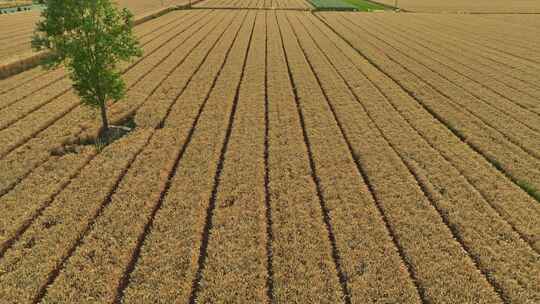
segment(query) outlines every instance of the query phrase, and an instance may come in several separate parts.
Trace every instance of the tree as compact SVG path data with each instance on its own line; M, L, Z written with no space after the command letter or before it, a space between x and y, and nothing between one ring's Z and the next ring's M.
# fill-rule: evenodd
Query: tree
M142 55L142 51L132 32L133 24L133 15L126 9L121 10L110 0L46 0L46 7L42 14L42 20L38 22L32 41L33 48L38 51L45 50L50 51L50 55L43 63L46 68L53 69L63 64L66 68L73 83L73 87L81 99L82 103L100 109L102 124L101 133L107 137L109 133L109 124L107 114L107 104L121 99L125 94L125 85L118 68L119 61L127 61Z

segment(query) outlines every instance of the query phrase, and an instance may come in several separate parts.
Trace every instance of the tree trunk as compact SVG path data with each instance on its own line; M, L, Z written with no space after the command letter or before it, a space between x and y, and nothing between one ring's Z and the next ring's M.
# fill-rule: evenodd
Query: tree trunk
M108 137L109 131L109 126L106 109L106 104L104 101L100 106L101 110L102 126L102 130L105 137Z

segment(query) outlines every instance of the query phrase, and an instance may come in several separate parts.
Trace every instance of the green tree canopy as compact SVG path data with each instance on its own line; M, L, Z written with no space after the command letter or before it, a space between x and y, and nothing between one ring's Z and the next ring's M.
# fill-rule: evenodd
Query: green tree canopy
M115 102L121 99L125 93L125 85L117 66L120 61L130 61L133 57L142 55L142 51L132 32L133 24L133 15L126 9L121 10L110 0L46 0L46 8L42 14L42 20L38 22L32 42L34 50L48 50L51 54L43 64L48 68L55 68L61 65L66 67L73 82L73 86L84 104L100 108L103 125L102 131L106 134L109 130L106 108L109 101Z

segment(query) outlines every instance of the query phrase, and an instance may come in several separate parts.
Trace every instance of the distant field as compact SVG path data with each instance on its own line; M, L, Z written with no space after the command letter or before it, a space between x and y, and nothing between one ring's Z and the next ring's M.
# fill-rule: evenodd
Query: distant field
M3 8L8 8L22 6L31 5L32 3L32 1L12 1L0 0L0 9Z
M30 41L33 31L34 25L39 18L40 11L27 11L0 15L0 63L9 60L23 56L27 56L31 49ZM118 3L121 7L128 7L136 16L140 16L167 6L187 4L190 0L119 0Z
M516 13L540 13L540 1L536 0L397 0L397 6L408 11L421 12L479 12ZM393 6L396 2L395 0L374 0L374 1L388 5Z
M540 303L540 192L540 54L535 19L525 18L514 24L512 18L451 14L316 12L264 9L197 9L172 12L135 27L145 56L120 66L128 90L125 99L109 107L111 124L130 121L135 130L100 150L93 141L101 122L94 111L82 106L63 70L32 69L0 81L0 304L53 303L277 303L503 304Z
M271 9L290 9L307 10L311 8L308 0L204 0L195 5L195 7L202 8L230 8Z

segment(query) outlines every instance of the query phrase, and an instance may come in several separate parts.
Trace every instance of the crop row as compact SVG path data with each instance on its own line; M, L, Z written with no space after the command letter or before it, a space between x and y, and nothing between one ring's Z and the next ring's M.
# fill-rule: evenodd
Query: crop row
M56 80L57 78L49 76L49 72L43 70L38 68L34 68L0 81L0 96L2 100L0 107L3 108L8 101L19 100L32 94L40 89L45 87ZM134 28L134 32L142 45L144 45L153 39L155 39L160 35L156 35L157 31L164 29L179 22L174 13L169 15L163 16L158 20L149 21ZM36 86L35 82L40 84Z
M3 108L10 101L18 101L46 87L51 83L59 79L55 77L51 77L49 73L39 68L34 68L0 81L0 97L2 97L0 108ZM172 13L139 25L134 28L134 32L145 51L145 54L156 48L151 45L146 46L149 42L160 43L156 39L160 38L160 34L169 32L186 20L179 19L177 14ZM137 64L142 59L138 59L133 64L123 64L124 68L128 68ZM66 77L62 71L55 72L60 73L62 77Z
M37 162L33 159L30 159L26 161L22 161L21 163L16 163L17 168L10 168L11 170L10 174L18 173L22 173L27 174L29 165L33 163L35 164ZM27 155L25 156L32 156L35 158L41 155L36 155L35 151L29 150ZM42 152L43 156L41 157L46 159L47 155L47 150L43 151L41 150L37 150ZM54 126L52 131L56 128L62 126ZM16 188L14 191L15 193L19 193L19 192ZM38 148L43 149L42 145L35 148ZM8 162L7 164L11 164L13 167L13 163ZM209 26L208 29L210 30L213 28ZM181 59L182 57L180 56L176 59ZM19 154L16 154L15 157L20 156ZM26 170L27 171L19 172L22 170ZM7 160L8 161L10 161L9 156ZM13 181L13 177L12 179L7 181ZM13 170L15 169L20 169L18 170ZM186 49L186 51L188 50L190 49ZM151 94L150 92L147 94ZM205 32L202 33L205 34ZM21 161L20 158L19 161Z
M429 143L435 147L460 170L491 203L497 205L501 213L512 223L520 227L518 229L533 246L538 250L538 240L533 236L539 233L530 229L534 227L530 224L538 211L532 198L519 191L514 191L517 187L503 177L492 165L485 161L481 154L471 153L473 151L466 145L460 144L460 138L449 136L450 131L427 112L423 111L417 104L416 100L402 91L396 90L392 79L386 75L372 72L377 70L364 58L358 54L344 41L337 37L327 28L319 24L318 28L325 32L341 50L377 88L393 105L403 116ZM498 191L505 188L505 191Z
M63 78L67 78L63 69L58 69L35 79L31 79L34 81L22 81L19 78L19 82L23 82L18 87L7 89L0 95L2 98L2 102L0 105L0 109L3 109L11 105L16 102L23 101L24 103L24 98L31 97L34 93L43 94L40 90L45 88ZM160 20L160 22L150 22L135 28L134 32L140 42L141 46L145 48L145 51L153 49L150 43L156 41L160 34L165 33L180 22L176 19L172 18L172 16L167 16ZM28 72L22 73L24 74L28 73L34 75L36 71L40 71L40 69L33 69ZM64 90L54 91L55 92L59 92L64 91L71 86L69 84L65 84ZM1 83L8 83L11 78L3 81ZM127 64L123 67L128 68ZM139 58L135 63L141 60Z
M125 140L121 140L115 145L98 155L80 175L65 188L32 224L5 253L0 261L0 274L2 274L2 287L0 291L0 299L5 303L29 303L42 294L48 281L69 254L68 250L80 239L91 219L97 215L106 203L110 192L135 156L145 144L151 133L147 131L140 131Z
M463 245L457 241L443 218L427 196L418 185L414 175L410 172L400 155L395 151L394 146L378 126L363 104L359 105L358 94L361 90L363 97L370 101L369 105L377 105L376 96L365 96L370 93L354 84L357 91L353 92L324 56L325 52L318 51L317 46L309 37L308 32L296 23L292 30L298 31L299 46L322 89L321 104L327 103L330 109L326 110L328 118L322 121L333 119L348 142L351 156L358 156L358 171L364 172L370 189L388 226L398 250L412 278L416 284L416 293L413 288L407 297L398 301L413 302L418 295L423 300L439 301L449 296L467 302L476 297L481 298L487 302L497 302L497 296L480 274L475 269L474 263L463 251ZM453 265L433 265L445 255L452 255L444 261ZM465 281L470 285L464 289L475 292L460 292L457 287ZM387 126L398 132L402 130L397 126L392 124L392 119L385 120ZM415 241L419 239L424 240L421 245ZM441 271L436 267L444 267L445 271ZM452 273L446 271L447 267L452 269ZM416 201L416 205L406 203ZM319 179L324 179L320 173ZM316 113L324 112L319 109ZM364 132L358 134L359 129Z
M118 5L121 7L125 7L131 10L134 15L142 15L159 9L165 7L176 5L183 5L188 3L188 0L128 0L118 0Z
M32 69L10 77L6 79L0 80L0 94L4 94L8 92L16 89L31 82L32 81L37 79L42 76L47 74L47 71L40 69Z
M540 42L538 37L533 31L528 31L520 25L511 25L501 26L499 24L482 19L464 18L458 18L455 16L448 16L447 18L438 21L436 24L440 23L444 24L450 29L462 31L470 29L470 25L475 24L479 27L479 30L471 31L467 32L470 36L475 38L475 42L491 48L500 52L511 54L527 62L534 62L538 63L539 56L536 51L535 47ZM432 16L425 19L431 21ZM521 31L516 34L515 31ZM457 22L459 19L461 22Z
M99 219L91 232L68 262L55 283L49 289L44 301L64 301L75 300L71 295L83 295L104 301L112 301L120 295L128 278L123 271L129 271L134 264L130 261L135 258L150 224L161 203L162 192L166 191L167 183L171 173L176 169L177 161L189 143L193 127L198 122L196 114L204 108L203 100L194 100L183 105L184 109L193 108L192 115L185 115L186 123L178 128L165 128L157 130L149 145L136 160L112 197L110 205ZM235 29L227 27L231 20L215 20L216 24L222 24L218 38L227 28L229 32ZM218 47L208 59L212 60L215 55L220 56L225 50ZM103 277L116 284L103 284ZM181 97L174 100L177 104L183 101ZM181 95L184 88L179 88L177 94ZM207 52L207 49L201 49L197 52ZM170 114L167 119L176 119ZM185 73L179 69L177 73ZM190 90L191 84L185 90ZM73 281L74 276L77 280Z
M392 30L374 20L377 25L377 30L383 30L376 34L379 37L384 37L380 35L392 35L392 38L396 38L396 47L401 48L401 43L414 48L419 52L428 55L435 63L425 63L429 66L452 71L444 73L451 76L455 83L459 83L460 87L474 95L479 99L488 98L491 106L498 108L502 111L506 111L507 115L520 115L515 117L517 119L527 123L530 128L537 129L540 124L537 122L540 112L532 106L535 95L540 94L540 90L533 85L527 85L520 81L511 77L500 79L500 77L494 77L495 73L490 73L488 68L485 65L477 63L479 55L471 56L474 60L464 57L450 51L448 47L439 47L434 50L417 40L414 44L406 42L404 38L400 39L400 34L396 29ZM390 27L393 23L391 22L386 25ZM511 87L516 85L516 89ZM414 34L407 32L408 35ZM364 28L368 29L368 25Z
M519 15L509 14L505 15L501 14L496 14L492 15L486 15L481 17L491 21L490 22L496 25L496 22L502 22L505 26L520 27L524 27L529 29L533 29L537 28L540 24L540 20L534 14L528 15Z
M19 196L24 195L25 184L27 183L26 179L21 185L20 187L14 189L10 194L11 195ZM28 170L28 168L30 164L28 161L23 161L20 159L17 160L22 161L20 164L16 164L21 166L23 167L19 169L24 169ZM35 157L40 156L35 154L36 150L28 149L31 151L29 151L27 156L33 156ZM55 184L56 180L52 179L47 181L50 185ZM42 156L47 157L47 150L43 150L45 151L42 151L44 155ZM12 174L19 172L17 170L13 173L14 168L9 168L13 171L9 172ZM39 148L43 149L45 147L39 146L34 148ZM52 189L48 187L44 187L44 189L46 189L50 190ZM30 208L31 204L27 204L27 207ZM213 27L209 27L210 30ZM22 219L19 219L19 223L20 221ZM10 160L9 157L8 160ZM63 126L58 126L61 127ZM30 153L33 152L35 153ZM4 228L5 230L5 225Z

